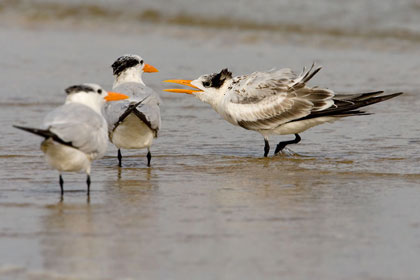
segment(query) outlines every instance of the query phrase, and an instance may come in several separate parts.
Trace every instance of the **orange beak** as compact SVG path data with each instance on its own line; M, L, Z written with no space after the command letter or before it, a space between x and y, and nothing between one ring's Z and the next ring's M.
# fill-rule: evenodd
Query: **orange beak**
M103 98L108 102L111 101L116 101L130 98L128 96L120 93L112 92L108 92L108 95Z
M193 80L166 80L162 82L168 82L175 83L192 87L193 88L199 89L200 90L182 89L164 89L164 91L171 92L180 93L193 94L199 92L203 92L199 88L191 84L191 81Z
M148 64L144 64L143 71L147 73L158 72L158 70L153 66Z

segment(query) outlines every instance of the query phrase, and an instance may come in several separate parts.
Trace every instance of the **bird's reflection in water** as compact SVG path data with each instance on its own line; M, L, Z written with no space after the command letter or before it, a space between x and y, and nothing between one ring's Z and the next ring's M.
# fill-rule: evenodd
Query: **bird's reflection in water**
M146 254L141 254L138 261L123 262L122 260L136 258L137 252L151 250L150 246L142 247L146 244L150 244L151 235L146 233L152 228L156 228L157 217L159 213L156 193L159 186L157 176L153 176L153 168L118 168L116 180L104 180L103 192L92 192L92 203L88 197L87 203L82 203L69 195L62 199L56 204L47 207L48 213L43 219L45 238L41 238L41 243L44 266L46 270L64 274L67 276L96 278L107 277L107 275L118 275L126 277L134 277L133 272L140 273L138 263L143 262L149 265L158 267L158 263L146 258ZM133 242L126 242L132 238Z
M95 230L93 220L93 214L90 203L81 203L65 202L73 200L67 197L61 198L59 202L54 205L47 206L48 213L43 219L45 238L41 238L40 244L43 258L44 269L77 277L83 277L83 275L95 275L96 271L100 271L100 265L91 260L98 250L96 243L92 242Z

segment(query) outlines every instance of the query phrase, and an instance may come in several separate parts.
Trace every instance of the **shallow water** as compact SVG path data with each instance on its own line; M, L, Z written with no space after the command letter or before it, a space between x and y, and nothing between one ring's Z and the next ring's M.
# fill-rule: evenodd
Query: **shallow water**
M396 40L324 37L316 39L294 34L178 27L147 24L122 28L103 23L49 26L45 23L18 23L2 23L0 36L8 40L2 47L0 108L0 121L3 128L0 143L1 178L0 195L0 279L279 279L418 279L420 252L420 183L419 68L419 43ZM117 168L116 150L111 145L106 157L93 163L91 201L86 200L84 174L65 174L65 201L60 201L57 173L46 166L39 147L40 139L12 128L12 124L36 126L46 113L64 100L64 87L81 82L97 82L109 89L112 83L110 64L123 53L138 53L159 69L159 73L145 76L145 82L157 90L168 86L159 82L171 78L192 78L227 67L239 74L276 67L291 67L297 71L315 61L325 67L310 83L343 92L360 92L383 89L388 92L405 91L405 95L369 108L373 115L350 118L314 128L302 134L302 142L290 147L290 154L263 159L263 138L256 133L232 126L224 121L211 109L190 96L162 93L163 129L152 150L152 168L146 168L145 151L123 151L123 168ZM272 145L289 136L272 138Z
M198 25L198 26L265 30L263 29L279 30L309 34L357 35L371 38L376 37L384 38L388 37L407 38L420 41L420 4L418 0L402 0L397 2L393 0L355 0L351 1L339 0L334 1L328 0L302 0L298 1L282 0L266 0L262 2L247 0L228 1L220 0L207 1L195 0L177 0L176 2L164 0L149 1L145 0L121 0L115 1L99 0L0 0L0 11L18 13L37 20L54 19L58 21L69 18L84 19L88 18L92 21L101 18L111 21L118 19L125 23L132 22L174 23L184 25Z

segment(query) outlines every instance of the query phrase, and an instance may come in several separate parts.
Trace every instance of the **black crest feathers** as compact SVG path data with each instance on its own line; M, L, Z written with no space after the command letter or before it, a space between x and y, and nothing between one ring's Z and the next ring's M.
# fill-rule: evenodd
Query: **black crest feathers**
M125 55L120 57L110 66L113 68L113 74L116 76L120 75L122 72L128 68L133 67L139 64L141 64L140 63L139 59L135 56L129 55Z
M216 88L220 88L227 79L231 79L232 77L232 73L226 68L222 70L220 71L222 72L213 75L211 78L211 86Z
M68 95L73 93L82 92L80 91L87 92L92 92L95 90L91 87L86 85L73 85L75 86L71 86L65 89L65 91L67 94Z

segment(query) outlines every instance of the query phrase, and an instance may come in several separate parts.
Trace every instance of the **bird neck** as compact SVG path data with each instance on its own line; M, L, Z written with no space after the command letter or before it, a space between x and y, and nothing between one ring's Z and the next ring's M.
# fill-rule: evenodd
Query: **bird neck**
M80 93L76 93L71 95L70 94L66 100L65 104L76 103L84 105L90 108L99 114L102 115L102 106L104 105L105 99L104 101L97 99L101 97L95 95L98 95L94 93L90 94Z
M115 78L113 86L114 88L119 85L123 83L132 82L140 83L143 85L145 85L142 79L142 69L138 67L132 67L127 69L121 73Z

